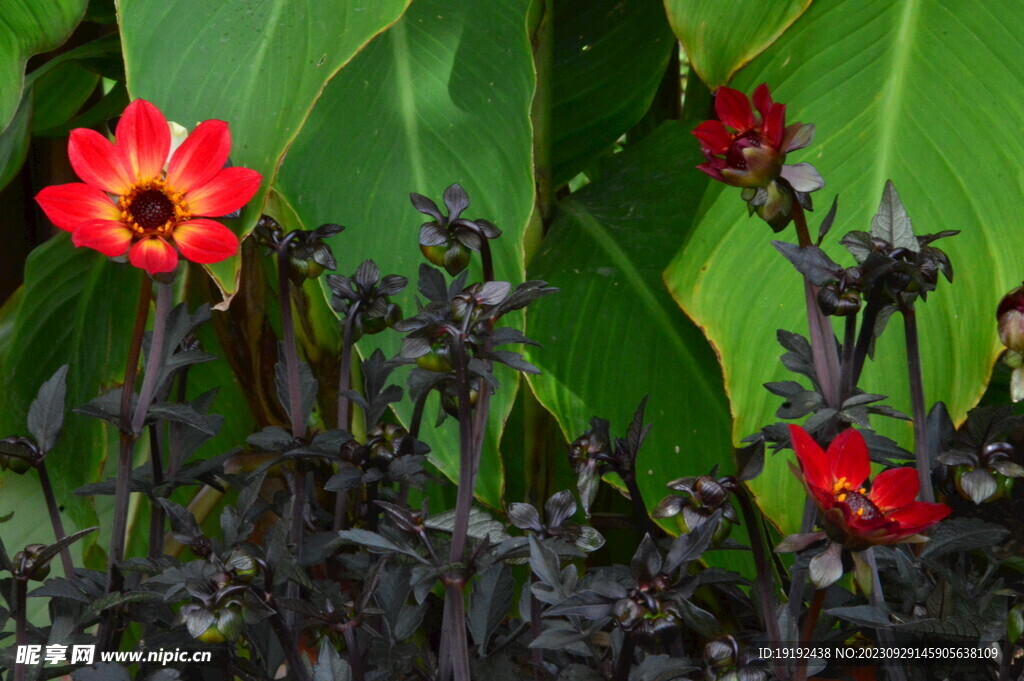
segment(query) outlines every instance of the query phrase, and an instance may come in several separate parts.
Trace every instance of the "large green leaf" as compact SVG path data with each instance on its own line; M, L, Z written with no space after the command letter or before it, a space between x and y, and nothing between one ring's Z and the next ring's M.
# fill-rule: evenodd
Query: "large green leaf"
M0 6L0 131L7 127L19 105L25 76L24 70L27 60L33 55L55 48L67 39L84 15L87 4L86 0L5 0Z
M1024 177L1017 169L1024 154L1024 139L1007 133L1006 122L1023 118L1024 53L1011 46L1024 29L1024 15L1013 1L972 4L949 1L875 0L856 3L820 0L783 37L737 79L736 86L750 92L757 83L768 82L791 118L817 124L817 138L810 148L793 154L790 161L812 161L828 184L814 199L822 207L840 192L839 218L825 248L841 263L853 263L836 241L848 229L867 229L888 178L894 180L919 234L954 228L964 233L942 244L958 270L954 286L943 283L921 308L925 390L928 401L944 400L957 420L980 398L999 348L993 313L1001 295L1021 279L1019 254L1024 251L1020 206ZM737 189L715 184L704 197L696 226L665 274L675 297L703 329L720 353L735 420L734 438L740 438L771 422L779 400L761 388L762 383L787 377L776 358L781 353L773 338L778 328L807 332L800 277L769 243L772 232L756 218L748 219ZM878 347L876 363L869 362L862 385L868 392L892 395L894 407L910 412L901 324L895 321ZM789 531L799 523L801 492L781 457L773 458L759 484L762 505ZM910 427L886 419L875 424L907 444ZM955 92L958 102L984 102L984 106L944 104L942 93Z
M246 234L258 218L265 194L285 152L298 133L326 83L375 35L399 18L410 0L268 0L264 2L187 0L153 2L146 0L121 0L119 8L128 87L132 96L152 100L169 118L189 127L204 119L219 118L230 122L234 143L231 157L235 164L253 168L265 175L262 191L250 205L237 229ZM238 260L234 258L210 268L225 293L235 292Z
M415 274L422 259L417 244L419 225L427 219L409 205L408 192L420 192L439 201L444 188L455 181L464 185L472 201L466 215L493 220L505 233L494 245L497 278L515 282L523 278L522 236L533 204L532 145L529 115L534 83L531 51L526 28L527 1L480 3L473 0L416 0L402 19L374 41L329 84L283 164L276 187L307 228L331 221L349 226L331 242L342 272L349 275L364 258L375 258L383 272L406 274L413 282L401 302L408 315L414 310ZM503 388L495 398L477 494L490 504L499 505L503 477L497 450L499 430L509 411L515 391L514 377L503 373ZM457 430L453 420L434 432L427 422L422 436L434 449L435 461L448 476L457 471ZM390 357L398 351L397 335L389 333L378 337Z
M734 73L753 59L781 35L811 5L811 0L732 0L725 2L718 0L664 0L669 19L676 34L683 45L692 67L711 90L729 82Z
M660 0L636 0L626 3L609 0L558 0L554 5L554 58L552 78L552 172L554 185L559 186L572 178L595 156L610 148L618 138L640 120L648 109L662 79L675 41Z
M26 434L25 418L39 386L63 364L70 364L66 403L68 410L86 402L121 381L142 273L134 268L112 264L107 258L89 249L74 249L67 234L61 233L33 251L26 262L25 282L15 318L0 361L6 389L0 392L0 434ZM70 495L77 486L97 480L107 453L107 428L94 419L68 413L60 442L46 459L57 496L78 528L95 521L90 503Z
M729 416L719 368L710 346L670 297L660 277L680 236L680 226L689 224L707 181L689 169L699 158L685 125L673 121L612 159L601 178L560 203L557 218L530 267L530 276L544 279L561 288L554 305L539 305L528 313L528 333L543 346L530 349L529 357L544 373L529 380L541 402L555 415L569 441L586 431L593 415L610 420L613 432L623 435L641 398L649 394L646 417L653 426L638 461L639 483L648 506L658 503L667 493L665 483L674 478L707 473L716 463L731 471L732 457Z

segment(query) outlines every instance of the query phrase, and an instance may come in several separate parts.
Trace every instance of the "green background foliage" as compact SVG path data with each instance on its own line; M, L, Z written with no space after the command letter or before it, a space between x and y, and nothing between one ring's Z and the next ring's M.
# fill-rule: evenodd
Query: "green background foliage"
M579 436L592 415L607 418L620 435L641 396L649 394L650 440L641 455L640 485L649 506L658 502L668 479L733 467L731 449L740 438L773 421L778 402L761 384L782 377L776 329L804 330L800 278L768 243L774 237L758 219L748 219L738 190L712 182L693 168L701 154L689 131L708 112L708 90L727 83L746 92L766 81L792 120L815 123L816 142L790 159L815 163L828 184L814 199L822 207L841 194L836 233L867 227L887 178L895 182L920 234L958 228L964 233L946 245L958 274L921 309L928 401L944 400L958 420L984 391L998 347L991 315L999 296L1021 278L1013 265L1024 241L1016 207L1024 182L1016 167L1024 149L1013 122L1021 118L1022 53L1015 46L1024 18L1013 2L961 3L950 0L805 0L790 2L688 2L362 0L231 2L121 0L117 17L92 10L82 25L83 3L17 1L0 7L0 21L19 28L19 41L0 45L0 184L16 189L72 180L66 170L48 175L22 168L25 157L56 156L71 126L102 127L132 97L145 97L186 127L213 116L231 122L234 164L259 169L267 181L233 229L245 236L265 211L292 228L335 222L348 227L331 241L342 274L372 256L385 272L416 276L420 217L407 202L412 190L438 199L446 186L459 181L473 199L468 215L490 219L504 231L495 251L499 279L544 278L562 290L515 320L543 345L528 354L542 370L524 395L510 373L494 403L477 496L493 508L505 504L506 465L519 476L537 445L532 429L547 411L559 426L546 451L563 481L568 477L560 440ZM0 365L7 388L0 396L0 435L24 432L24 415L38 386L64 362L71 362L68 405L79 405L120 382L139 274L90 251L77 251L61 233L31 254L22 288L0 310ZM227 415L225 432L203 452L226 452L255 427L274 422L274 409L256 410L249 385L267 367L210 332L203 346L233 360L199 367L189 391L221 386L215 410ZM190 272L189 300L225 304L241 290L229 313L274 335L278 322L272 297L254 282L273 267L250 242L240 256L210 268L220 290L205 285L201 270ZM102 477L110 432L72 415L51 466L74 526L95 521L93 506L69 497L71 489ZM802 496L780 455L755 485L761 507L784 529L794 529ZM305 291L312 331L302 337L305 354L316 364L334 361L338 338L326 290L308 284ZM900 330L886 337L862 387L907 402ZM439 469L453 477L457 460L453 422L434 428L430 409L424 434ZM396 336L361 344L395 354ZM910 430L879 423L885 432L906 444ZM414 285L399 300L408 315L416 309ZM825 249L847 264L833 238ZM689 78L682 112L680 75Z

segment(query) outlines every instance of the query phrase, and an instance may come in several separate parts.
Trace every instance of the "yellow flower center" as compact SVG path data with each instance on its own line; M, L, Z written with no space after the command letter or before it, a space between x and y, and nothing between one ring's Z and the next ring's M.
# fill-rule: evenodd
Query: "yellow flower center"
M864 486L854 490L848 486L848 481L846 477L842 477L834 483L832 491L835 495L837 502L844 504L859 517L867 519L873 519L883 515L881 511L870 499L867 495L867 490Z
M137 235L170 236L177 225L192 218L187 202L181 193L175 192L160 179L154 179L136 184L129 192L119 198L118 205L122 222Z

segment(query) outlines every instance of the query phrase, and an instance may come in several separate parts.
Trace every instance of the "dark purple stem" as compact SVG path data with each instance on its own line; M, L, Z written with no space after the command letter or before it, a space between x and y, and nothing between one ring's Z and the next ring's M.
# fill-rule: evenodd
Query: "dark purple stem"
M166 336L167 321L172 307L173 297L170 285L159 283L156 288L156 301L154 321L149 353L144 377L131 425L131 430L133 437L137 438L141 433L148 410L154 398L163 365L163 354Z
M827 317L822 312L817 303L817 294L818 288L805 278L805 300L808 320L812 357L819 383L828 406L837 409L840 405L840 367L835 345L832 327ZM812 243L808 232L805 215L799 201L793 197L793 219L797 232L800 248L809 247Z
M124 559L129 502L134 439L131 426L132 418L131 405L141 352L142 341L148 316L152 289L152 280L144 273L129 349L120 405L118 466L116 471L114 513L107 567L107 593L112 593L120 589L123 582L118 565ZM117 617L107 617L102 621L97 634L99 648L106 651L112 642Z
M298 232L292 232L281 241L277 247L279 286L279 302L283 340L285 366L288 378L289 413L292 433L295 438L301 439L305 437L306 425L302 419L301 396L301 387L299 373L299 366L290 293L290 261L289 244Z
M26 605L27 597L27 580L17 578L14 580L15 588L15 609L14 616L16 629L15 644L19 647L26 645L27 637L27 609ZM25 681L27 672L27 664L14 664L14 674L13 681Z
M60 516L60 512L46 466L45 461L40 461L37 467L39 478L56 540L61 541L67 536ZM69 547L64 547L60 553L66 578L73 581L77 580Z
M782 641L778 623L778 611L772 578L770 573L771 565L760 524L754 509L753 502L746 488L742 488L737 492L737 497L743 517L748 529L756 570L756 587L763 612L765 628L771 645L777 645ZM775 660L775 673L777 678L784 678L784 671L781 661Z
M903 307L902 314L904 319L907 360L913 421L915 458L920 484L919 495L920 501L935 502L931 476L931 464L927 436L926 411L922 375L919 341L915 310L912 305Z
M343 336L339 370L338 401L336 427L341 430L351 431L349 400L345 394L350 389L351 369L351 360L353 344L352 333L352 326L355 315L358 310L359 300L349 310L343 326ZM339 490L336 494L335 499L334 522L333 526L335 531L342 529L345 524L349 497L348 490Z

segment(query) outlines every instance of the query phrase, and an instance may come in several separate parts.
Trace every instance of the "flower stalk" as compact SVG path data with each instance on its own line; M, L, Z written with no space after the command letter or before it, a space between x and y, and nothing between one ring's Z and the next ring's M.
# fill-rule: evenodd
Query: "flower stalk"
M41 460L36 467L56 540L60 542L65 539L67 535L60 517L59 507L57 503L52 484L45 464L45 460ZM60 552L62 563L66 578L73 581L77 580L69 547L64 547Z
M16 575L14 582L15 611L13 615L15 622L15 644L19 649L27 643L27 578L23 579ZM15 663L13 681L25 681L27 677L27 664L23 663L19 664Z
M815 591L813 599L803 625L801 632L801 646L808 646L811 642L820 614L824 604L826 589L820 588ZM806 681L808 672L808 659L805 657L799 660L793 677L794 681Z
M145 327L148 317L152 286L150 277L144 275L129 350L120 406L120 426L118 467L115 485L115 497L113 527L108 558L107 573L108 577L107 592L111 593L120 588L122 581L118 565L124 558L126 528L127 524L134 439L132 432L132 418L131 405ZM105 619L106 631L100 631L109 635L110 626ZM100 642L109 644L109 639L101 635Z
M915 460L918 472L920 500L932 503L935 499L931 476L931 463L927 436L926 411L919 340L915 309L911 304L901 309L904 322L908 372L912 410Z
M744 522L747 526L756 570L756 588L763 612L764 624L771 645L777 645L782 641L777 616L778 610L770 570L771 560L766 549L763 533L748 490L740 485L737 496ZM778 678L784 677L781 661L775 660L775 673Z

